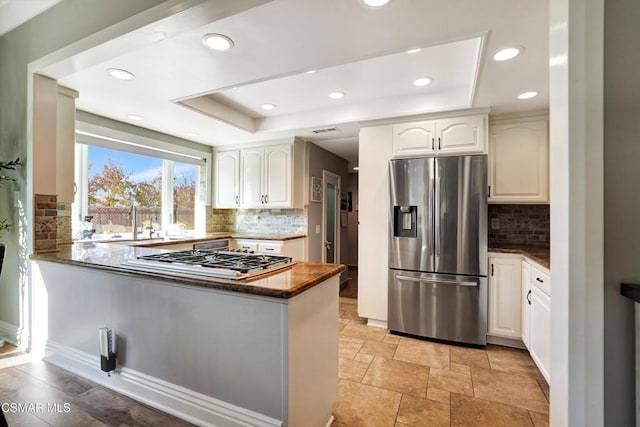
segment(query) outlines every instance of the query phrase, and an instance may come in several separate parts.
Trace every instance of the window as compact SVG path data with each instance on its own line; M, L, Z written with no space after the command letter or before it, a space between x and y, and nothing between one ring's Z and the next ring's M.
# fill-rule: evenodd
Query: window
M138 238L147 238L191 234L205 231L205 197L207 185L206 157L183 155L170 151L102 137L77 131L75 178L78 189L72 210L73 217L74 239L108 240L133 238L132 205L136 208L136 229Z

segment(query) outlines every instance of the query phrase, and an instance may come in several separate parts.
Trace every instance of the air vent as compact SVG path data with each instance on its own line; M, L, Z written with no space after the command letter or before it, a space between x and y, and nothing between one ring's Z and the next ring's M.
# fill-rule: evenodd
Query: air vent
M312 132L316 134L331 132L338 131L338 129L334 127L330 127L332 128L328 128L313 130Z

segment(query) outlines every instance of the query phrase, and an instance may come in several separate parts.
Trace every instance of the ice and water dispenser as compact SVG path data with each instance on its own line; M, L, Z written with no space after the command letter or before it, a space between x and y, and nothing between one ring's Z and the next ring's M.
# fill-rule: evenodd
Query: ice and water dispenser
M417 238L417 206L401 205L399 206L394 206L394 215L393 219L394 229L394 237L404 237Z

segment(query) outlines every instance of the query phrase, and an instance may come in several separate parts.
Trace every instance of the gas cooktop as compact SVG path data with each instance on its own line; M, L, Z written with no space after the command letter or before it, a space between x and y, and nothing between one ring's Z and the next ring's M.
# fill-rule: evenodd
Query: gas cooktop
M171 272L192 274L211 277L218 277L234 279L241 279L283 268L293 263L292 258L281 256L243 253L230 251L210 251L188 250L141 256L134 259L125 261L126 265Z

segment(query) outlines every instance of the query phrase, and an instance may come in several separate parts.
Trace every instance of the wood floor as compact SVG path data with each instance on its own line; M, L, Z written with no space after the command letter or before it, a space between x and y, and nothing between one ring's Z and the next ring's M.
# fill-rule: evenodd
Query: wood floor
M340 298L339 327L339 382L338 397L334 407L335 427L384 426L395 427L418 426L467 426L471 427L494 426L548 426L548 387L527 352L491 345L481 350L411 339L388 334L386 330L366 326L364 320L358 317L356 299ZM57 404L58 411L5 412L9 426L118 426L187 426L191 425L54 366L34 359L29 355L15 352L15 348L5 345L0 351L0 402L52 403Z

